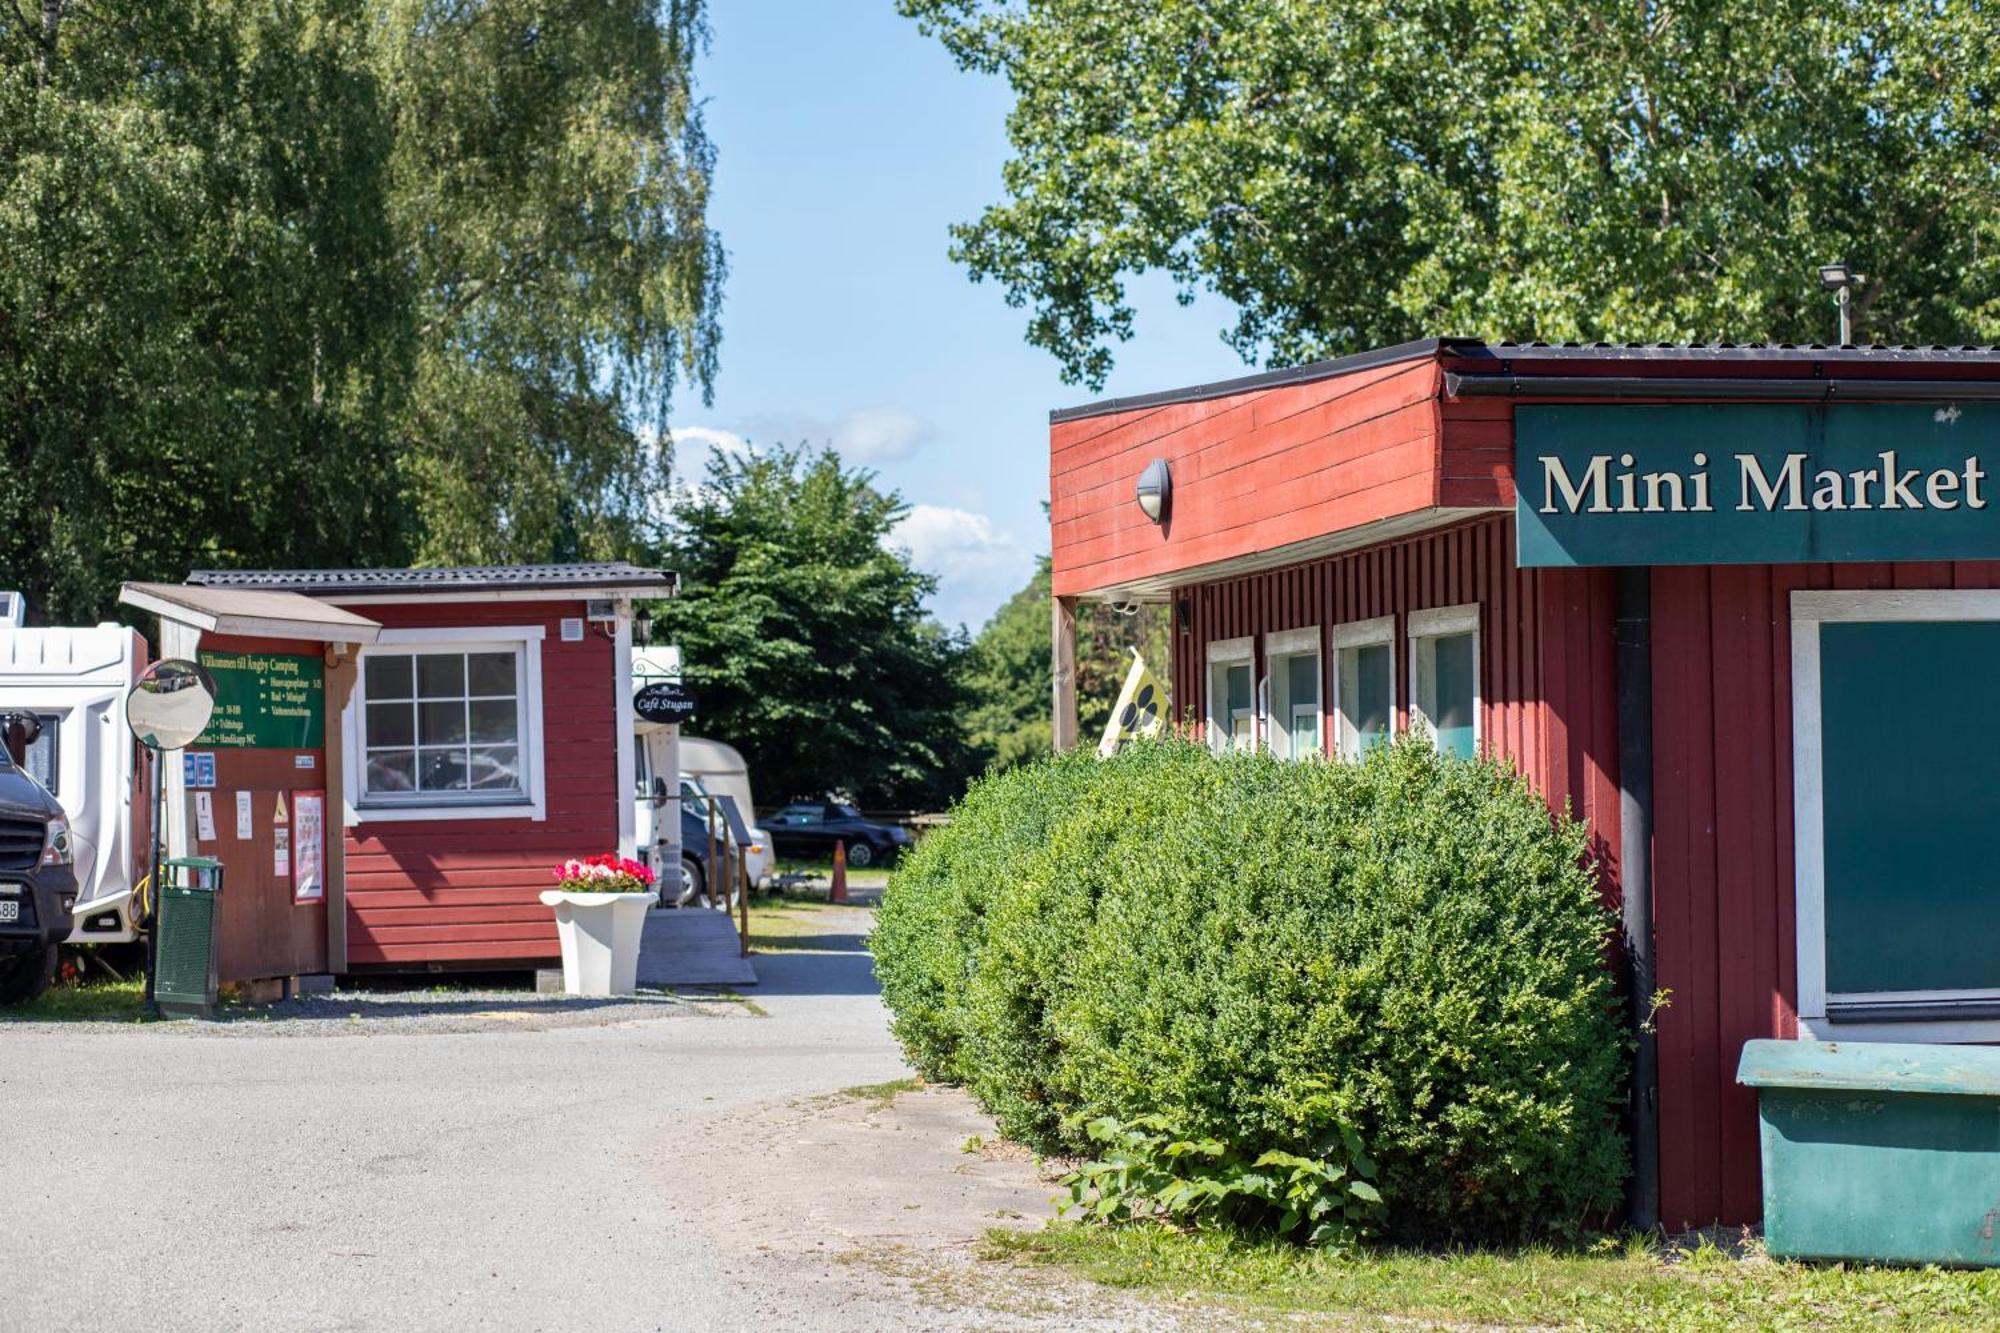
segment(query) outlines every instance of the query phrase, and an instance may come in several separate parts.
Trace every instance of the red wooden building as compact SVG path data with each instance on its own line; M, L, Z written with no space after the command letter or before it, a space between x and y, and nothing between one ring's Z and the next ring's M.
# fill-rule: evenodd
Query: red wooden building
M672 595L673 575L612 563L462 569L196 572L185 585L128 584L123 600L161 615L164 655L197 658L218 682L218 708L209 729L168 772L168 853L218 856L226 867L218 955L221 981L431 968L531 968L559 957L553 914L536 899L563 858L610 850L635 855L631 631L632 601Z
M1672 1003L1657 1019L1657 1128L1638 1115L1640 1179L1667 1225L1754 1221L1761 1210L1755 1099L1733 1076L1746 1039L1805 1035L1926 1040L2000 1040L2000 870L1984 870L2000 797L1976 761L1988 722L1984 678L1999 657L2000 533L1982 462L2000 451L2000 350L1554 346L1428 340L1300 368L1052 413L1051 475L1058 744L1074 744L1073 615L1077 598L1171 603L1173 705L1220 745L1265 744L1283 755L1356 753L1371 737L1421 718L1442 745L1503 755L1592 825L1609 895L1625 898L1626 928Z

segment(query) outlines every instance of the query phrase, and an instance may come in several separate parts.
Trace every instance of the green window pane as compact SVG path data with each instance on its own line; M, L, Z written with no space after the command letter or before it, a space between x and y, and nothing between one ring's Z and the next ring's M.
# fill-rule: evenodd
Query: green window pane
M1389 644L1376 644L1353 650L1356 656L1356 685L1354 706L1350 714L1351 723L1364 748L1389 737L1392 723L1393 673L1393 653Z
M1247 664L1228 666L1226 673L1225 699L1228 715L1232 717L1239 711L1250 709L1252 705L1251 692L1251 667Z
M1823 831L1827 987L1833 993L2000 988L2000 858L1994 855L1995 830L2000 828L2000 789L1994 784L1995 756L2000 754L2000 694L1990 687L2000 655L2000 623L1986 622L1824 623L1820 628Z
M1437 743L1441 751L1470 758L1475 754L1476 667L1474 634L1464 633L1437 638L1432 641L1433 663L1433 698L1427 711L1436 732Z
M1289 703L1294 707L1307 704L1317 705L1319 698L1319 660L1317 654L1299 654L1287 658L1285 664Z

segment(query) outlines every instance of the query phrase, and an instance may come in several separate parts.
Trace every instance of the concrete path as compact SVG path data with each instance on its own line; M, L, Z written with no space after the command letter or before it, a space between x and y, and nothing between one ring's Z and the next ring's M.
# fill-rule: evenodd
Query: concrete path
M804 1096L899 1079L908 1074L887 1032L866 956L851 950L761 957L754 1002L577 1004L512 993L476 998L421 993L323 1001L296 1017L144 1026L0 1023L0 1329L707 1329L880 1327L898 1296L842 1278L798 1283L796 1270L758 1272L757 1225L741 1206L770 1151L771 1117ZM915 1302L890 1319L906 1327L959 1326L960 1316ZM792 1160L839 1195L842 1162ZM869 915L855 910L841 924L853 939Z

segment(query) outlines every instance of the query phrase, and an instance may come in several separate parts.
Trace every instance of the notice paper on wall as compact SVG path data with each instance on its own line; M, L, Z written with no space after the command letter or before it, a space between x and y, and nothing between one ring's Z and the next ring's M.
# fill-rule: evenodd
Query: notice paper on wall
M239 791L235 793L236 807L236 839L241 840L251 840L254 835L252 795L250 791Z
M296 859L297 867L294 878L296 902L318 901L324 897L324 880L323 876L325 832L324 815L324 794L316 792L294 792L293 803Z
M280 825L273 829L273 875L279 878L289 878L291 874L290 845L290 830L288 826Z
M199 790L195 794L197 825L197 840L202 841L214 841L217 837L213 799L213 792L206 790Z

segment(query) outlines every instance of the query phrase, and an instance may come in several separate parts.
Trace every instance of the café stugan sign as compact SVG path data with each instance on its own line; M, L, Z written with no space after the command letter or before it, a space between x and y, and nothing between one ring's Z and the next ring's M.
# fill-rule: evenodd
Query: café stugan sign
M1982 559L2000 558L2000 403L1826 403L1822 404L1522 405L1515 412L1517 562L1523 567Z

